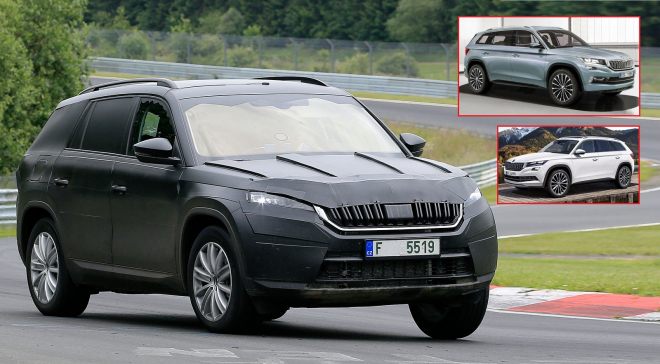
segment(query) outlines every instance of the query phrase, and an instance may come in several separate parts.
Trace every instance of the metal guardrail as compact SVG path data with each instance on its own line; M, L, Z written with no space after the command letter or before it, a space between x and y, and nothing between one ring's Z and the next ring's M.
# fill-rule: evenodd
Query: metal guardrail
M459 167L470 175L470 177L474 179L480 187L486 187L495 184L497 175L496 164L496 159L486 161L465 166ZM16 202L18 191L17 189L0 189L0 225L16 225Z
M249 68L242 68L150 61L109 58L99 58L91 59L91 68L101 72L105 72L189 79L236 79L277 76L299 76L316 78L330 85L347 90L390 94L453 98L457 98L457 83L453 81L443 81L407 78L348 74L313 72Z
M660 94L656 93L641 93L641 108L654 109L660 109Z

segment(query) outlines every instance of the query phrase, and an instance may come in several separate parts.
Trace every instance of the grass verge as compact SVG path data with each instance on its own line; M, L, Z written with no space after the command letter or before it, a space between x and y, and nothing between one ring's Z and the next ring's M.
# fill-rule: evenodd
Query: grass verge
M617 259L595 260L581 260L573 259L569 260L551 259L546 260L517 258L500 258L497 272L493 281L493 285L525 287L541 289L560 289L576 291L585 291L640 295L641 296L660 296L660 286L657 281L660 274L660 259L643 259L637 260Z
M652 166L652 163L642 161L640 167L640 182L644 182L648 180L658 172L658 168Z
M388 127L397 135L405 132L419 135L427 141L424 151L423 157L444 162L456 166L460 166L485 161L494 157L493 149L496 150L496 140L486 138L461 130L426 127L412 124L385 121Z
M11 237L15 237L16 235L16 231L15 227L11 226L12 227L0 225L0 238Z
M482 195L486 198L489 203L496 204L497 202L497 185L493 185L481 189Z
M641 109L641 116L644 117L649 117L660 118L660 109Z
M555 254L578 255L660 255L660 245L656 240L660 233L660 226L647 226L645 227L635 227L584 232L564 233L553 233L505 239L499 240L499 253L532 254Z

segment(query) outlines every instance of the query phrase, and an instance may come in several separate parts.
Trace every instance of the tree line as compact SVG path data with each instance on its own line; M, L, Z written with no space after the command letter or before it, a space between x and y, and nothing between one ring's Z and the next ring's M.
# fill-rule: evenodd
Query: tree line
M373 41L394 41L428 43L455 43L457 38L457 16L462 15L535 15L598 16L642 15L641 23L642 45L647 47L660 46L660 7L657 1L602 1L512 1L490 0L159 0L90 0L84 21L99 27L161 31L183 30L187 32L308 38L324 38Z

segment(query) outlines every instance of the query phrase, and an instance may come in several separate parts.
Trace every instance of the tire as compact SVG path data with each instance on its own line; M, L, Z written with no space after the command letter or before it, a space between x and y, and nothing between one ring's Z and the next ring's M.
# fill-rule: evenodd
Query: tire
M468 82L472 91L477 94L483 94L489 91L492 85L488 78L487 74L483 67L479 64L476 64L469 68L468 77Z
M288 310L289 309L284 310L279 312L267 314L262 314L260 315L262 320L265 321L271 321L276 320L280 318L285 315Z
M623 189L627 188L630 184L631 182L632 172L629 166L625 165L622 165L617 171L617 173L615 179L615 184L618 188Z
M516 188L514 189L521 190L526 190L529 188L525 187L513 186Z
M239 270L238 261L234 252L229 235L223 229L214 226L203 229L195 240L192 247L188 262L187 273L188 288L190 300L198 319L207 330L217 333L248 333L261 323L261 318L255 309L250 298L245 290ZM207 256L218 257L207 260Z
M579 81L579 79L569 70L565 68L561 68L552 73L548 81L548 90L551 98L557 105L564 106L570 106L580 101L583 95Z
M489 289L487 288L475 294L477 299L473 302L468 302L456 307L450 307L437 304L410 304L409 307L414 320L418 327L427 335L435 339L450 340L462 338L470 335L478 328L482 321L486 311L489 295Z
M545 182L545 190L551 197L558 198L565 196L568 192L570 188L571 182L571 178L569 173L564 169L554 169L548 176Z
M70 277L57 231L54 222L49 218L43 218L36 223L29 237L26 253L26 272L30 294L34 303L39 311L44 315L50 316L75 317L83 313L87 306L91 295L84 287L80 287L74 284Z

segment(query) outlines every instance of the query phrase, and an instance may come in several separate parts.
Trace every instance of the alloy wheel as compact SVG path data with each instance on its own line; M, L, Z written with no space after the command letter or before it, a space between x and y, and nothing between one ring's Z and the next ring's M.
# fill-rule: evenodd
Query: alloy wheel
M41 303L46 304L50 302L56 292L59 274L59 260L57 248L54 240L52 236L46 232L42 232L36 238L33 245L30 259L31 283L32 287L37 298Z
M567 74L563 73L559 73L552 79L552 92L555 98L561 102L565 102L569 101L572 97L574 92L573 84L570 78Z
M224 250L218 243L212 242L204 244L198 253L194 263L193 284L195 301L200 312L208 321L218 321L225 313L228 307L231 295L232 281L230 263Z
M469 80L471 87L475 90L479 90L482 88L484 81L484 77L483 73L481 69L477 67L473 67L470 71Z
M619 183L623 186L628 186L631 180L631 172L629 168L627 167L622 167L620 170L618 178L619 178Z
M550 183L550 187L553 193L558 196L562 195L567 191L568 187L568 175L564 171L560 171L552 175Z

